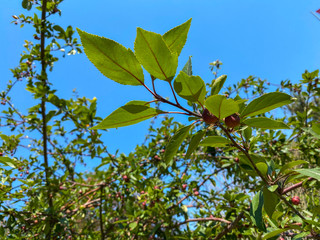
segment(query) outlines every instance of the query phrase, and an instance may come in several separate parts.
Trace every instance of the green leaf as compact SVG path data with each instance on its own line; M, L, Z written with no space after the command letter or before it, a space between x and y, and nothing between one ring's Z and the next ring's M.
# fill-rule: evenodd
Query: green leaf
M32 4L30 0L23 0L22 2L22 6L24 9L31 10L32 6Z
M133 222L129 224L130 231L131 230L133 230L137 227L138 223L137 222Z
M192 65L191 56L189 56L189 58L187 62L183 68L182 71L187 74L187 75L192 76L193 72L192 74Z
M264 117L258 117L256 118L252 118L246 119L242 122L245 124L251 127L266 129L291 129L285 123L268 118Z
M294 171L299 173L305 176L311 177L318 180L319 182L320 180L320 168L314 168L312 169L300 169L294 170Z
M305 131L311 134L315 137L319 139L320 139L320 124L314 123L313 124L311 128L301 128Z
M200 131L198 132L194 135L193 136L190 142L187 152L185 156L185 159L188 159L196 148L197 148L201 140L205 134L205 131Z
M262 231L266 231L266 228L263 220L262 213L262 209L264 202L263 193L264 192L260 191L253 197L251 204L250 205L250 216L254 224Z
M184 140L187 136L189 131L193 125L189 125L181 128L172 136L167 145L166 148L164 155L165 162L168 164L169 164L178 150Z
M302 240L303 238L304 237L309 235L310 233L310 231L306 232L303 232L296 235L291 239L294 240Z
M103 75L111 79L116 82L126 85L142 85L144 82L144 78L143 71L133 52L120 44L112 40L87 33L79 29L77 29L81 39L84 50L86 54L89 59Z
M271 92L273 93L269 93L265 94L249 103L246 108L242 111L241 115L243 118L246 117L254 116L260 114L265 113L273 109L283 106L292 102L291 97L290 95L284 93L278 92Z
M239 108L237 103L232 99L227 99L225 96L221 95L215 95L207 98L205 102L205 105L210 112L214 115L220 119L222 119L233 114L237 112Z
M171 51L175 53L179 56L186 42L188 33L191 24L191 20L193 19L189 19L189 20L182 24L170 30L163 35L163 38L165 42Z
M252 128L250 127L246 127L243 131L243 135L246 141L249 142L252 135Z
M314 123L312 126L312 130L317 134L320 136L320 123Z
M286 173L288 169L290 169L298 165L304 164L308 164L308 162L303 160L296 160L298 161L293 161L286 164L280 169L280 173Z
M212 86L211 95L215 95L219 93L223 86L227 78L227 76L226 75L222 75L220 76L216 79L214 81Z
M200 143L201 146L219 147L222 147L226 145L226 144L230 144L230 141L228 139L221 136L210 136L206 138L202 141Z
M119 108L113 112L106 118L100 123L92 128L90 129L105 129L121 127L135 124L153 117L159 114L164 113L163 111L157 109L151 108L147 102L143 101L130 101L125 105Z
M12 159L8 157L0 157L0 163L1 163L7 166L14 168L16 168L16 162Z
M279 202L278 196L274 193L268 189L266 188L263 189L264 205L264 209L268 215L271 219L276 207ZM277 188L277 185L276 186Z
M177 54L171 52L164 41L161 35L141 29L142 28L137 28L137 34L134 47L137 58L146 70L154 77L162 80L171 81L175 75L178 64L178 58Z
M269 232L263 236L262 240L264 240L269 239L278 235L286 231L291 230L288 228L285 228L281 229L277 229L270 232Z
M194 102L198 102L201 106L204 102L204 100L206 93L206 87L204 81L198 76L188 76L185 72L181 71L174 81L174 88L177 94L181 97L189 101Z
M277 185L273 185L269 187L268 186L268 190L271 192L273 192L277 189L278 189L279 186Z

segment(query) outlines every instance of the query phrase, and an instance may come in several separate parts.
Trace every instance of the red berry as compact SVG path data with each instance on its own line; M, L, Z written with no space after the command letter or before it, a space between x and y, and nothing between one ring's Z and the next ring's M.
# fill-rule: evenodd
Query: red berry
M194 195L197 196L199 195L199 192L198 191L194 191Z
M154 186L154 189L157 190L160 188L158 186Z
M160 157L157 155L155 155L154 158L156 160L160 160Z
M230 128L232 128L236 127L240 125L240 119L239 115L235 113L236 114L233 114L225 118L225 124Z
M139 193L143 194L146 192L142 191Z
M237 157L233 160L237 163L239 163L239 158Z
M13 177L12 180L13 181L15 181L17 179Z
M205 108L203 111L202 116L204 122L208 124L213 124L217 122L218 120L218 118L209 112L209 110Z
M141 204L144 206L146 206L147 202L145 201Z
M26 174L29 174L29 171L26 171Z
M291 202L292 200L292 204L297 205L301 204L300 203L300 198L298 196L294 196L293 198L292 196Z
M127 182L129 181L129 177L126 175L124 175L123 178L124 181Z
M183 184L182 187L183 191L184 190L187 188L187 184Z
M4 153L0 152L0 157L4 155L2 154Z

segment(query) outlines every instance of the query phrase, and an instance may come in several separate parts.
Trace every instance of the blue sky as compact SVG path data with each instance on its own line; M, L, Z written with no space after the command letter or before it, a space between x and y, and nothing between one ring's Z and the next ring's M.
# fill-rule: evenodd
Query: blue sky
M213 76L209 69L209 63L218 59L224 62L220 74L228 74L227 86L251 75L266 79L273 83L277 83L282 80L289 79L295 82L299 80L302 72L307 69L311 71L319 68L320 60L320 22L309 13L320 8L320 2L315 0L304 1L292 0L248 0L244 1L230 0L191 1L187 0L163 0L109 1L101 0L89 1L79 0L73 1L69 0L61 4L62 17L55 17L51 20L65 27L72 25L85 31L112 39L132 49L136 34L137 27L163 34L168 30L192 18L192 22L187 43L179 58L179 69L180 71L190 55L193 56L193 71L195 75L199 75L207 82L211 82ZM132 100L152 100L151 96L141 87L125 86L115 83L101 75L83 54L64 58L55 65L54 72L50 74L50 80L54 83L59 95L68 98L72 96L72 90L76 88L80 96L85 96L90 98L97 97L99 115L105 117L117 108ZM17 65L19 59L19 55L23 50L23 43L25 39L32 40L32 27L20 28L11 23L12 15L29 14L21 6L21 0L1 0L0 17L0 24L3 35L0 39L2 62L0 66L1 75L0 86L2 90L7 80L12 79L10 69ZM105 134L104 138L112 153L117 149L126 153L133 150L137 144L142 143L147 132L149 121L140 124L119 129L114 129ZM24 89L21 85L12 92L17 107L22 109L32 105ZM168 86L158 81L159 91L165 95L171 97Z

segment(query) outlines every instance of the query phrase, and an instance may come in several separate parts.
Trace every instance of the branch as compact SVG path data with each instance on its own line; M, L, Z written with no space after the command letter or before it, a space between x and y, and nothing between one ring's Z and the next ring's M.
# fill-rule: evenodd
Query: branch
M185 221L181 223L179 223L179 227L181 225L183 225L190 222L196 222L211 221L217 221L229 224L231 224L231 222L227 220L221 218L213 217L208 217L206 218L200 218L188 219Z
M304 181L302 181L298 183L284 189L283 190L281 193L283 195L289 192L302 186ZM307 181L314 180L312 179L314 178L310 177L305 181Z
M244 211L242 211L231 224L227 227L219 234L214 239L214 240L218 240L220 239L229 232L231 232L236 226L241 219L244 215Z

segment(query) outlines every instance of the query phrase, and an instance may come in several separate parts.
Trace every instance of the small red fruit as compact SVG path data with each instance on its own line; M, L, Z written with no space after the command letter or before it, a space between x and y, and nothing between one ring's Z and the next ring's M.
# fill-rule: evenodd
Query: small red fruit
M160 160L160 157L157 155L155 155L154 158L154 160L158 160L156 161Z
M183 184L182 187L183 190L186 190L187 186L187 184Z
M239 163L239 158L237 157L233 160L237 163Z
M158 186L154 186L154 189L157 190L160 188Z
M298 196L294 196L293 198L292 196L291 202L292 200L292 204L297 205L301 204L300 203L300 198Z
M210 113L208 109L205 108L202 113L202 117L204 122L208 124L213 124L217 122L218 120L218 118L214 115Z
M146 192L142 191L141 190L141 194L144 194Z
M27 169L26 174L29 174L29 171Z
M194 195L197 196L199 195L199 192L198 191L194 191Z
M145 201L141 204L145 207L147 203L146 201Z
M129 177L126 175L124 175L123 178L124 181L127 182L129 181Z
M0 151L0 157L4 156L3 155L2 151L1 153Z
M235 113L236 114L233 114L225 118L225 124L230 128L232 128L236 127L240 125L240 119L239 115Z

